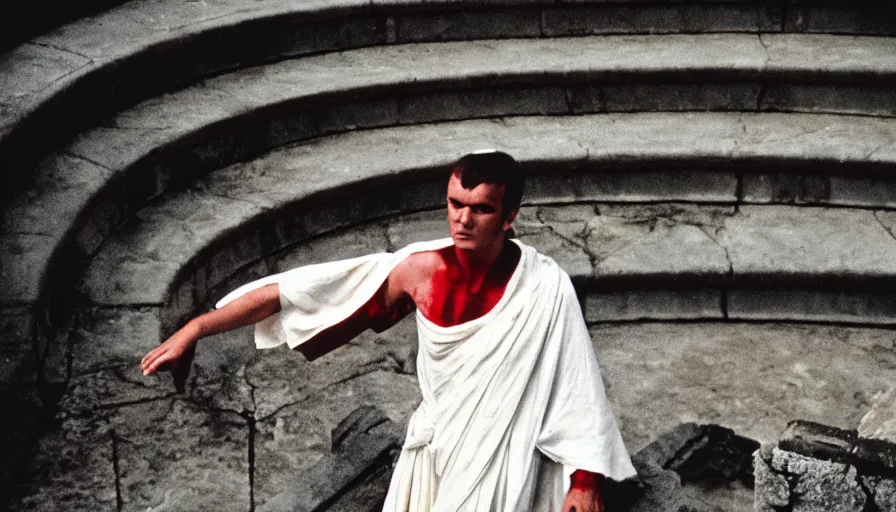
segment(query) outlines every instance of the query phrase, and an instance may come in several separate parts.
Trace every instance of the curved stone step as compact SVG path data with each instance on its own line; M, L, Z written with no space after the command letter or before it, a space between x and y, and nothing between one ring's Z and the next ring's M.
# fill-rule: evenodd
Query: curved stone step
M138 214L120 237L163 233L154 259L158 272L148 283L146 304L158 304L171 294L180 314L166 317L169 321L203 303L208 289L238 268L265 254L329 230L380 216L436 207L444 198L442 169L463 153L488 145L509 150L531 169L530 196L537 202L604 201L678 201L719 203L786 202L793 191L798 202L896 206L896 194L891 177L895 153L893 120L843 116L705 113L701 114L621 114L561 117L525 117L361 131L313 141L214 172L196 184L192 192L174 194ZM64 238L58 234L27 231L58 220L64 228L66 215L46 213L61 202L68 184L49 182L43 198L30 198L31 204L41 206L32 217L12 217L24 222L25 229L2 237L3 339L19 360L35 352L51 358L53 333L71 306L74 283L80 276L76 262L85 256L77 247L93 235L96 245L104 238L93 233L108 227L116 212L99 208L81 238ZM166 253L165 242L176 239L187 239L186 251L171 258ZM163 231L143 231L142 225L162 221ZM183 228L173 228L175 218L183 222ZM802 176L797 173L824 172L817 176ZM129 250L113 241L107 246Z
M127 105L216 72L311 53L391 43L519 37L552 37L600 33L743 32L815 31L880 35L893 33L894 13L873 3L854 2L834 7L796 7L760 1L714 2L699 0L636 4L588 0L571 5L536 0L467 2L366 2L359 0L320 0L298 4L284 0L266 0L248 4L231 0L201 3L135 0L91 18L83 19L41 36L0 57L0 106L0 166L7 168L33 161L34 155Z
M88 131L63 151L48 158L36 169L32 188L16 196L4 212L3 233L41 234L29 242L36 250L51 251L54 238L67 237L73 254L93 252L112 227L121 223L145 202L173 184L188 184L195 175L286 143L345 129L515 114L705 108L716 109L816 109L848 112L876 105L877 114L892 114L896 108L886 82L896 70L886 39L818 36L755 36L729 35L597 38L533 41L517 40L376 48L285 62L216 78L194 87L144 103L117 116L107 126ZM675 82L692 73L699 87ZM803 77L800 85L788 82L791 71ZM440 63L449 58L456 66L448 71ZM830 95L814 94L827 87ZM864 85L843 85L851 80Z
M167 497L188 498L202 480L193 477L196 466L221 475L218 488L202 489L241 502L252 493L258 506L273 498L330 450L330 432L344 415L358 406L375 405L403 427L419 399L413 374L414 324L410 318L382 334L365 333L359 339L311 364L285 350L253 351L250 328L201 342L189 394L176 397L168 377L140 378L136 362L158 339L157 308L119 308L88 309L74 335L72 390L62 402L64 422L59 430L43 440L35 466L44 479L25 499L33 506L65 495L88 508L116 494L106 478L83 478L84 474L114 474L112 459L119 461L122 500L136 508L156 506ZM694 323L636 323L591 325L591 332L608 391L627 446L632 452L682 421L716 422L762 442L775 439L791 419L810 419L849 428L862 415L870 397L891 385L896 367L892 330L834 326L702 322ZM290 266L368 253L413 241L411 236L431 237L442 222L437 214L421 214L323 236L279 256L271 266ZM527 211L523 222L535 238L539 216L562 229L562 219L582 220L582 212L571 206ZM666 218L706 222L731 215L716 209L660 205ZM254 479L238 477L247 473L246 454L250 453Z

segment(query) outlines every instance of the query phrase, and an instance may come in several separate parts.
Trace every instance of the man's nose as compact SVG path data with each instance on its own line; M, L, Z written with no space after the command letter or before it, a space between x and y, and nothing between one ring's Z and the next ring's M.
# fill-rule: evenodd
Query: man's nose
M470 207L465 207L459 210L459 222L463 225L468 225L471 217Z

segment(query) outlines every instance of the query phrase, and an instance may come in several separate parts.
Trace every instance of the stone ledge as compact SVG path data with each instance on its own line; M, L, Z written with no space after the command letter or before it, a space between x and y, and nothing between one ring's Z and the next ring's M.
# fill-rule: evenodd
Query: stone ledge
M54 142L61 141L118 109L209 75L240 67L314 53L394 43L497 38L584 35L581 27L567 26L570 7L536 2L487 2L472 6L458 2L368 4L353 0L319 2L298 6L283 0L267 0L248 7L236 2L199 6L153 2L132 2L93 18L73 23L11 51L0 66L8 95L0 100L7 108L0 125L0 161L16 165L33 160ZM732 31L748 32L777 31L780 23L762 23L765 9L760 2L745 2L735 6L693 0L685 4L628 6L611 3L579 4L572 15L580 22L582 8L599 13L589 21L586 33L648 33ZM639 19L608 27L634 9ZM247 39L257 42L250 47L241 43Z
M896 444L884 440L859 438L855 430L845 430L816 423L797 420L791 423L781 436L778 443L779 448L811 458L846 464L856 467L863 475L896 478Z
M228 1L200 4L169 1L133 1L97 15L71 23L10 51L3 59L4 74L14 78L16 87L0 87L15 93L1 102L10 111L0 123L1 153L15 162L10 156L48 147L47 126L52 123L55 140L61 140L121 107L221 70L317 52L391 43L509 37L531 37L600 33L741 32L779 31L782 25L777 7L766 8L766 2L739 2L735 5L697 0L686 2L657 2L635 5L588 1L566 6L544 1L418 2L364 2L356 0L320 0L299 5L283 0L268 0L251 3ZM41 141L12 154L13 143L28 143L36 133ZM834 24L830 32L849 33L850 29ZM59 60L74 59L80 61L59 67ZM13 130L14 123L27 118L27 122ZM855 33L878 33L865 27ZM241 43L252 39L251 47Z

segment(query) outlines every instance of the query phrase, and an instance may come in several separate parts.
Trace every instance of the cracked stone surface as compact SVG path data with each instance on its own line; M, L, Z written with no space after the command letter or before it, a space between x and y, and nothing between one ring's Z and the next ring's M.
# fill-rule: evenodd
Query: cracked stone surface
M732 429L739 434L766 443L775 441L791 419L805 419L843 428L853 428L867 409L872 396L879 391L888 389L896 375L896 354L892 331L803 325L769 324L762 325L713 323L701 324L656 324L635 325L600 325L590 328L596 351L609 387L608 391L621 424L622 433L630 450L639 448L661 433L682 422L715 423Z
M256 160L216 171L200 182L196 190L169 196L165 202L222 202L222 196L247 203L233 211L256 208L278 212L300 200L342 184L358 181L358 177L396 176L396 171L444 166L470 147L482 145L521 147L523 141L542 140L543 144L530 144L522 156L531 167L548 158L546 144L551 141L550 152L560 148L562 160L571 164L588 160L609 162L643 151L642 155L676 155L683 151L730 156L802 156L808 147L841 159L862 158L872 149L893 147L893 135L885 120L862 118L815 116L797 119L791 116L767 115L689 114L685 117L694 122L693 129L682 131L669 114L622 115L564 118L516 118L369 131L337 136L274 152ZM48 258L37 253L18 264L27 266L7 290L37 287ZM116 287L145 291L145 303L157 302L164 275L176 273L177 267L156 260L151 286L121 282ZM636 196L627 197L624 190L615 191L628 201L660 196L666 199L696 199L688 189L701 181L696 177L670 196L669 183L655 182L652 191L641 189ZM442 199L433 188L422 205L417 193L397 198L414 208L431 207ZM306 218L301 229L316 231L340 218L337 210L318 219ZM3 257L15 259L16 249L29 235L11 235ZM389 204L359 204L360 211L380 215L388 213ZM196 204L167 205L155 208L202 214ZM572 189L564 197L556 197L556 190L541 190L548 193L544 200L575 200L581 194ZM61 250L57 238L43 239L44 251ZM101 241L101 228L84 243L93 248ZM830 146L828 136L843 137L843 146ZM121 262L120 267L128 276L136 270L128 262ZM161 236L171 236L189 239L188 233L182 231ZM22 301L34 296L37 291L21 291ZM734 201L735 183L731 180L729 201ZM215 238L213 232L192 242ZM874 158L885 158L886 150L876 152ZM600 135L597 141L585 143L596 133ZM101 219L92 222L100 226L109 224ZM276 243L295 243L294 237ZM714 194L701 200L719 200ZM775 141L792 141L781 147ZM358 153L358 144L369 150ZM863 137L853 140L857 129ZM426 155L427 161L421 162L418 155ZM149 236L141 231L134 236ZM871 149L860 147L867 143Z

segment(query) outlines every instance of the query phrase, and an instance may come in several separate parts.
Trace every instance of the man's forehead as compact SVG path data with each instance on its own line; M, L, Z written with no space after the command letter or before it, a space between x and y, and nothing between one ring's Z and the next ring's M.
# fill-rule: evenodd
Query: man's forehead
M462 202L488 202L493 201L502 202L506 184L498 184L482 182L472 189L464 188L459 177L453 172L448 183L447 192L449 197L459 200L468 199Z

